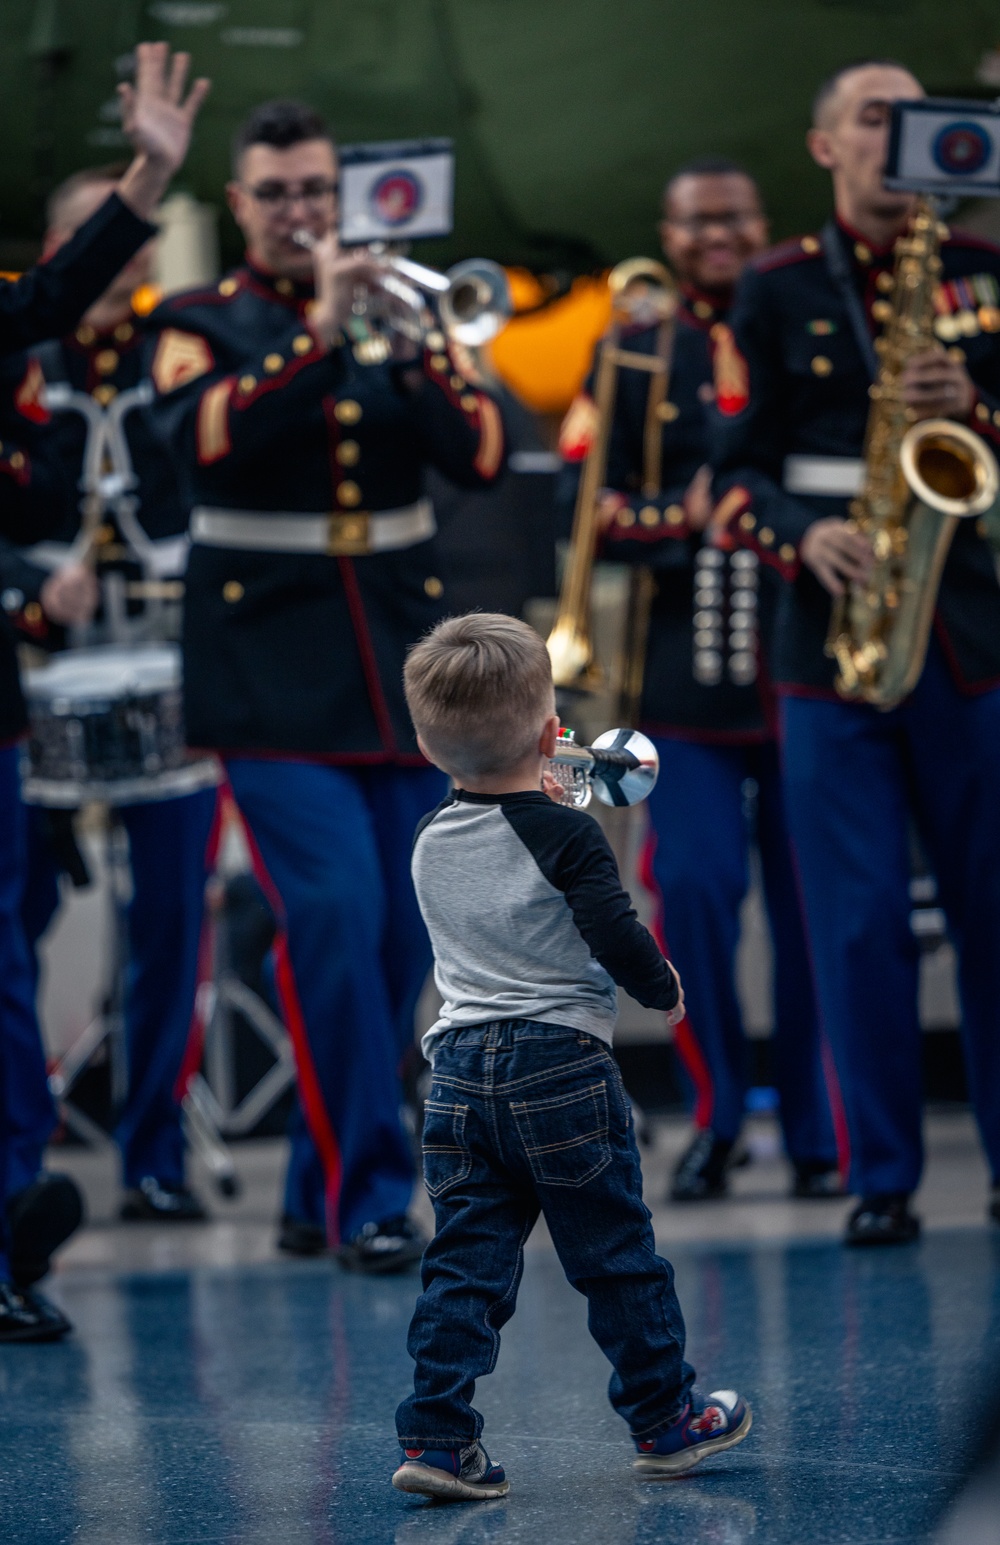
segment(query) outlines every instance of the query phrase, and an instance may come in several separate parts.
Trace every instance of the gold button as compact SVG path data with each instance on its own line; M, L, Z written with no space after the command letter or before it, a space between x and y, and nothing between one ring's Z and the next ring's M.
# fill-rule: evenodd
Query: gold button
M811 368L814 374L820 377L826 377L833 371L833 365L829 358L821 355L817 355L811 359Z
M457 392L461 392L465 389L466 385L464 378L457 374L453 374L450 379L450 383L453 389Z
M32 601L25 606L23 612L23 616L26 622L30 624L36 624L40 622L43 614L41 605L37 602Z
M883 271L878 273L875 281L877 289L884 294L887 294L893 290L894 284L894 277L891 271Z
M238 281L231 277L222 279L218 286L218 292L224 296L232 296L238 290Z
M863 242L856 242L854 248L854 254L858 262L863 265L867 265L871 263L872 259L872 253L869 247Z
M294 292L294 283L286 277L280 277L275 282L275 288L278 293L285 297L291 296Z
M345 440L338 445L335 453L337 462L343 466L353 466L358 463L360 455L360 448L357 442L352 440Z
M435 576L430 576L424 580L424 590L428 597L435 599L440 598L443 593L444 586L441 580Z
M123 343L129 342L134 335L134 329L131 323L125 322L115 327L114 332L114 337L118 342Z
M787 563L791 563L796 557L796 549L791 544L785 543L779 547L779 555L782 560Z
M746 512L740 517L739 522L740 528L746 531L752 531L756 525L756 519L752 513Z
M94 540L97 545L107 545L111 543L115 540L116 534L114 527L109 524L103 524L94 532Z
M647 505L642 508L639 513L639 519L642 524L648 527L652 527L660 524L660 512L655 506Z
M815 254L819 252L821 247L820 241L815 236L807 235L802 238L800 244L803 251L808 254Z
M886 299L879 299L873 302L871 309L872 315L875 320L883 323L887 321L892 317L893 309L891 302Z
M460 406L467 412L471 413L477 411L479 405L478 400L475 394L467 392L460 398Z
M255 389L257 385L257 379L252 375L248 374L241 377L239 383L239 388L242 394L247 395L251 394Z
M120 358L118 352L113 349L103 349L96 354L94 361L95 368L100 375L107 375L113 373L117 368Z
M95 329L88 324L83 324L77 328L75 336L77 341L82 345L86 347L91 345L95 341L96 335Z
M997 410L992 414L994 426L1000 427L1000 410Z
M443 333L437 330L428 333L426 340L426 346L431 350L441 352L446 346L446 339Z
M105 383L99 385L94 388L91 395L102 407L106 407L117 395L117 388L109 383Z
M362 410L360 405L352 399L345 399L336 403L334 407L334 415L338 422L347 425L354 425L362 418Z
M627 507L625 507L617 513L616 522L619 527L628 528L635 524L635 516L633 511Z
M762 527L758 534L758 538L762 546L770 547L773 545L775 538L774 532L768 527Z
M964 350L956 345L946 350L948 358L957 363L964 364L966 360L966 355Z
M978 403L975 407L975 415L981 422L988 422L990 419L990 411L986 405L982 403Z
M313 346L313 340L311 336L307 334L300 334L294 338L292 347L295 354L301 356L310 352Z
M267 373L274 374L279 372L283 369L285 362L283 356L277 353L269 353L264 359L263 363L264 369Z
M431 356L430 363L433 369L439 372L443 372L449 369L450 362L447 356L441 353L436 353Z
M665 518L668 524L675 527L684 524L685 518L685 513L683 507L678 504L673 504L665 510Z
M661 421L667 423L674 422L679 416L680 410L677 404L666 400L657 407L657 414Z
M236 580L230 580L225 583L223 587L222 593L224 600L228 603L233 604L241 600L245 593L243 584Z
M692 306L693 313L699 320L707 320L713 316L713 309L711 305L702 300L696 300Z
M15 470L20 470L25 465L25 458L22 452L18 451L14 451L9 458L9 464Z
M337 487L337 499L340 504L352 508L360 504L362 496L359 486L354 481L346 480Z
M985 538L988 536L988 527L986 521L981 518L976 521L976 532L980 537Z

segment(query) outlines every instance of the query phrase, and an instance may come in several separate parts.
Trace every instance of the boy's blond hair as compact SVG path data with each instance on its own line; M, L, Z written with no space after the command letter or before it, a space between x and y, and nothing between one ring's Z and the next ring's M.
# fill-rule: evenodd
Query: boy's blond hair
M537 743L545 718L555 711L550 659L541 637L528 625L508 615L476 612L443 620L410 650L404 673L405 694L412 720L433 759L458 778L499 776L521 763Z

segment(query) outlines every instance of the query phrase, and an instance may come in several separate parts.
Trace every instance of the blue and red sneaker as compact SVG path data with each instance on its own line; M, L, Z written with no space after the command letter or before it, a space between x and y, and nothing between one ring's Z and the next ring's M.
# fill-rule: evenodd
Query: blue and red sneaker
M403 1461L392 1477L393 1487L404 1492L430 1496L445 1500L486 1500L505 1496L510 1486L502 1466L492 1463L482 1445L476 1442L459 1448L446 1450L436 1450L402 1446Z
M748 1434L752 1425L752 1408L734 1391L716 1391L707 1396L692 1387L686 1407L670 1428L653 1438L633 1438L639 1456L633 1462L634 1470L650 1478L675 1476L685 1473L706 1457L738 1445Z

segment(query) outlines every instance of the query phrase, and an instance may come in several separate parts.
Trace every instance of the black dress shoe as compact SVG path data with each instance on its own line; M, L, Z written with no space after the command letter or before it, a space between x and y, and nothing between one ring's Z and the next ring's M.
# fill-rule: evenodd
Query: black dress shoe
M12 1196L7 1202L7 1219L10 1242L11 1277L18 1288L25 1288L38 1281L49 1271L51 1254L72 1235L82 1222L84 1211L82 1196L75 1182L67 1175L42 1173L29 1186Z
M864 1197L849 1216L844 1243L850 1246L865 1247L908 1244L916 1241L920 1234L920 1221L909 1209L909 1195L905 1193L893 1193Z
M842 1198L846 1193L837 1167L828 1165L821 1161L805 1161L794 1164L795 1172L791 1195L798 1199L821 1200Z
M59 1311L39 1294L19 1292L11 1283L0 1282L0 1345L18 1342L44 1342L59 1339L71 1328L70 1323Z
M280 1229L277 1241L278 1248L288 1253L302 1257L314 1257L326 1252L328 1244L325 1230L322 1226L284 1214L281 1220Z
M198 1222L207 1220L208 1215L199 1198L186 1186L157 1180L153 1177L144 1177L137 1187L126 1190L120 1211L120 1218L124 1221L182 1222Z
M389 1274L403 1271L421 1259L426 1241L418 1229L404 1216L377 1223L369 1223L352 1239L337 1249L337 1259L346 1269L372 1274Z
M716 1137L709 1128L698 1132L679 1160L673 1174L669 1196L672 1201L699 1201L723 1197L727 1192L727 1171L731 1164L734 1142Z

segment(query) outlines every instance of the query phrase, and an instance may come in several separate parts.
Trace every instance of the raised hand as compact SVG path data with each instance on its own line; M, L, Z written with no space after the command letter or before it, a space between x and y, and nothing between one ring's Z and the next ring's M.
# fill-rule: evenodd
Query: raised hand
M182 165L188 150L195 118L211 86L207 78L196 79L185 97L184 90L191 57L184 52L171 56L167 43L142 43L136 48L136 84L122 84L117 87L122 106L122 125L137 154L118 187L119 194L140 217L149 218L176 170Z

